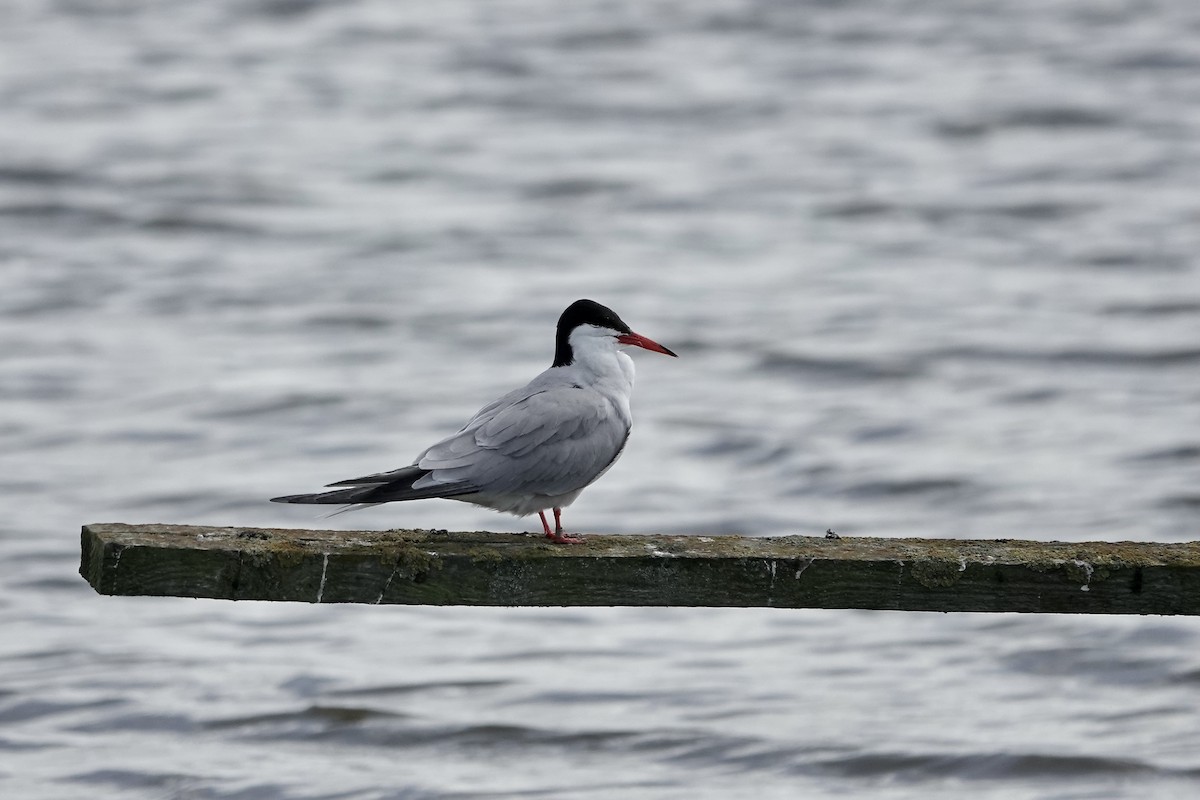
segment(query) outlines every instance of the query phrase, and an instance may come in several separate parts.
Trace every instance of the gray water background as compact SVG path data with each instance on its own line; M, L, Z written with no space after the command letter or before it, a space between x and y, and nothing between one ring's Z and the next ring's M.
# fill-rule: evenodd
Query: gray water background
M741 610L369 608L98 597L77 576L79 525L92 521L533 531L538 523L433 500L324 519L264 499L407 463L416 452L549 363L556 315L578 296L605 302L681 358L639 354L634 435L621 462L566 514L570 529L587 532L802 534L1179 541L1198 537L1200 484L1200 4L1181 2L466 3L6 0L0 12L0 794L6 798L398 799L455 798L1194 798L1200 790L1200 627L1190 619Z

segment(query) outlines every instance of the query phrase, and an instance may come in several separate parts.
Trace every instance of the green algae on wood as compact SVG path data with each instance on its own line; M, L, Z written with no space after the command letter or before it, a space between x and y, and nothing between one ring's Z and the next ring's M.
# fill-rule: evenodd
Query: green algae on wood
M591 536L583 545L555 545L536 535L411 530L335 531L120 524L84 525L80 574L101 594L167 596L330 603L517 606L716 606L1048 613L1200 614L1200 543L1100 542L1069 543L1008 540L698 536Z

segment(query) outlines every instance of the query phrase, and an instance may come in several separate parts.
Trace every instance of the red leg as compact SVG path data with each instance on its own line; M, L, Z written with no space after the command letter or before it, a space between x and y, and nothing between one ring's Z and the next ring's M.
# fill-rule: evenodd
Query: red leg
M548 525L546 525L546 534L554 543L567 544L576 544L585 543L583 538L569 536L564 533L561 521L561 515L562 509L557 507L553 509L555 521L555 530L554 535L550 533ZM544 512L538 512L542 515L543 523L545 526L545 521Z
M551 531L550 527L545 516L544 511L539 511L538 513L544 528L545 536L553 539L554 535Z

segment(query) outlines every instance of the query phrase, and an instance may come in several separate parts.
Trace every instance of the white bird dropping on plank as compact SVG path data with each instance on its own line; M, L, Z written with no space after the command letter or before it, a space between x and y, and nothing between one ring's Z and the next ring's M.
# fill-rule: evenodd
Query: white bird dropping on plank
M584 540L564 534L560 513L588 486L607 471L622 453L631 428L630 399L635 371L633 360L620 349L629 345L676 357L675 352L633 331L610 309L585 298L570 305L558 319L554 364L526 385L497 399L480 410L461 430L424 450L411 465L390 471L331 483L328 487L350 487L327 492L271 498L280 503L369 505L414 499L445 498L462 501L521 516L538 513L547 537L556 543L578 543ZM556 527L552 532L544 512L552 508Z

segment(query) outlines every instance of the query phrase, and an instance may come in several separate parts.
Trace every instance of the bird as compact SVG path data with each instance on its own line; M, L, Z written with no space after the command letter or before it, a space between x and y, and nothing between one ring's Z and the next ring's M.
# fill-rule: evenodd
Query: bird
M672 350L634 331L610 308L585 298L568 305L557 321L554 357L551 366L523 386L482 407L460 430L422 451L410 466L328 484L330 491L271 498L271 502L302 504L343 504L353 508L406 500L445 498L470 503L522 517L538 512L546 538L557 544L581 544L584 539L564 533L561 510L575 501L584 489L607 472L623 452L632 424L630 401L635 373L634 360L623 349L633 346L677 358ZM552 510L555 524L551 530L545 511Z

